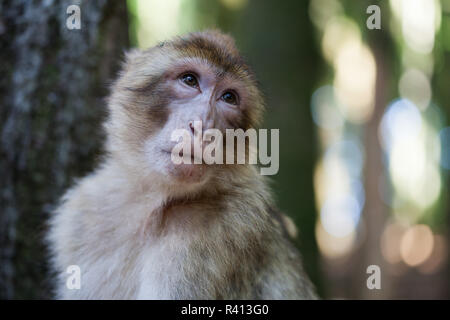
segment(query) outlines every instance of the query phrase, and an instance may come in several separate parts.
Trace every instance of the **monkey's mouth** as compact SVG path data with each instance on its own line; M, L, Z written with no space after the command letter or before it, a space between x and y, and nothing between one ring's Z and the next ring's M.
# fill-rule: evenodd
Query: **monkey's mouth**
M183 150L181 150L177 155L176 151L174 154L172 151L173 150L167 150L163 149L162 152L168 154L171 158L172 156L172 152L175 157L179 157L179 159L181 162L181 164L204 164L204 162L202 158L196 157L196 155L192 151L190 157L186 158L184 155Z
M191 184L195 184L206 181L205 179L208 175L207 174L208 171L205 164L202 160L195 161L196 158L191 154L190 159L184 159L181 151L177 156L175 151L175 155L180 158L176 161L170 157L172 157L172 151L164 150L162 152L171 158L168 162L168 167L167 167L169 175L174 178L177 183L181 182Z

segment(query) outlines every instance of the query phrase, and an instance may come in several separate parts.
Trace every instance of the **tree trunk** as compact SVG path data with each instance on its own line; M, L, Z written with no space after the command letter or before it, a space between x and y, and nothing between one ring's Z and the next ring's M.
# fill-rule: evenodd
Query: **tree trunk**
M128 44L127 10L125 1L52 1L4 0L0 4L0 127L0 299L27 298L50 298L51 294L46 250L42 240L46 230L46 219L56 205L59 198L75 177L84 174L92 168L100 149L103 134L100 125L105 109L104 97L107 93L107 82L116 72L123 50ZM70 15L65 11L72 4L79 6L81 14L81 29L69 30L65 22Z

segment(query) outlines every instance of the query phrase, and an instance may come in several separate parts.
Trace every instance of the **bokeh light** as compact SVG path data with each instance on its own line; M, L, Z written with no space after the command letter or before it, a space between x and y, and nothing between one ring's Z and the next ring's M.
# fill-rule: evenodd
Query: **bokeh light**
M402 238L406 228L399 223L393 222L395 223L389 223L385 228L380 240L381 250L383 256L389 263L394 264L400 263L402 259L400 251L400 246Z
M330 69L325 82L311 97L311 114L317 127L318 137L321 146L314 175L314 184L318 215L316 227L316 236L320 251L326 259L340 258L339 262L328 262L329 270L343 265L343 258L349 265L364 255L373 259L381 255L380 265L386 263L391 277L410 277L409 269L414 268L424 275L430 275L440 271L448 256L448 235L437 230L442 228L441 216L445 207L445 177L440 170L450 170L450 127L446 127L443 106L439 106L435 95L440 90L435 85L435 74L442 66L442 46L449 51L450 18L450 1L426 0L391 0L388 7L381 5L382 29L386 26L395 46L397 65L379 59L393 53L380 52L375 32L356 22L344 1L334 1L329 9L319 9L322 0L311 0L310 17L319 31L322 54ZM379 250L380 254L362 253L361 246L369 250ZM385 79L392 79L395 89L391 91ZM377 146L367 135L378 136ZM376 61L373 47L378 49ZM370 161L374 155L378 157L377 161ZM373 166L380 163L380 169ZM386 15L388 9L392 15Z
M422 127L422 119L419 111L413 103L405 99L399 99L391 103L387 108L383 116L380 127L380 136L382 145L387 152L391 152L396 143L400 143L409 140L417 140L420 134Z
M439 21L437 18L437 12L439 12L436 7L439 5L439 1L429 0L401 0L401 10L402 30L404 38L408 46L413 50L420 53L426 54L431 52L434 45L435 31L439 26Z
M357 200L351 195L348 195L340 197L334 197L327 200L324 204L321 211L321 221L324 228L331 235L338 238L346 236L355 231L358 223L361 211L361 208Z
M335 259L340 258L351 252L351 251L354 246L356 237L356 233L357 232L353 231L344 236L337 237L331 234L325 230L321 222L319 220L316 226L316 237L319 248L325 257L331 259Z
M379 132L381 139L381 143L388 155L388 162L390 177L398 196L402 197L410 201L422 209L426 209L435 203L440 195L441 187L441 179L437 159L431 155L439 154L439 145L430 142L437 134L434 129L426 120L422 115L420 111L411 101L404 99L399 99L389 105L382 119Z
M155 0L131 0L130 3L138 22L137 31L136 29L138 46L142 48L147 48L157 43L178 35L181 30L179 29L179 25L176 21L179 16L181 5L183 0L167 0L163 1ZM169 20L168 17L172 17Z
M431 86L429 78L421 71L417 69L412 68L405 71L401 77L399 84L399 90L401 97L402 97L411 101L421 110L425 110L428 106L431 100L432 93L431 90Z
M309 7L309 14L313 23L320 29L324 29L326 25L330 20L330 19L343 13L343 9L341 3L337 0L311 0Z
M351 41L353 42L360 41L361 35L357 24L353 21L343 16L337 16L328 20L323 34L322 41L322 49L324 57L330 64L334 64L337 54L341 51L343 46L345 46L347 42Z
M401 239L400 248L400 253L403 260L407 265L412 266L417 266L426 261L427 258L429 258L433 250L434 243L434 239L433 234L430 228L426 225L416 225L407 229L403 235Z
M336 73L334 81L338 99L340 100L341 111L348 120L355 123L365 123L373 113L376 73L376 67L373 55L369 49L357 39L351 39L344 44L337 53L335 61L335 67Z
M316 90L312 96L311 103L311 111L314 122L320 127L324 129L331 130L340 129L344 123L344 119L339 108L335 96L334 89L331 85L327 85Z

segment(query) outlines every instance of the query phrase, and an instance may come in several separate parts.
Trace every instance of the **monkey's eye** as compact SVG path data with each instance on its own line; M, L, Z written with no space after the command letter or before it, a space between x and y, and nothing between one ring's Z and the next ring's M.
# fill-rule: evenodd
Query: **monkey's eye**
M184 74L180 77L181 81L185 83L187 85L191 87L197 88L198 86L198 81L195 75L191 73L188 73Z
M234 92L230 91L226 91L221 97L222 100L227 103L233 105L237 105L238 103L238 98L236 94Z

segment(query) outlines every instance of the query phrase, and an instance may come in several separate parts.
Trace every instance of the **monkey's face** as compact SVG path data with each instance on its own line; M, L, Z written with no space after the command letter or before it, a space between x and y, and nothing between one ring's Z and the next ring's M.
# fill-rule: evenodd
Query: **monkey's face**
M111 117L107 126L110 137L110 148L127 166L141 171L141 176L151 176L151 178L167 184L184 188L202 185L213 175L220 173L226 165L206 164L202 157L204 148L210 143L203 140L205 131L216 129L225 137L226 129L247 129L257 124L262 110L262 100L252 75L238 54L230 38L217 32L205 32L191 35L142 52L135 51L129 56L123 72L116 84L110 101ZM191 162L178 164L173 162L172 152L180 140L189 144ZM175 135L176 132L185 134L182 138Z

